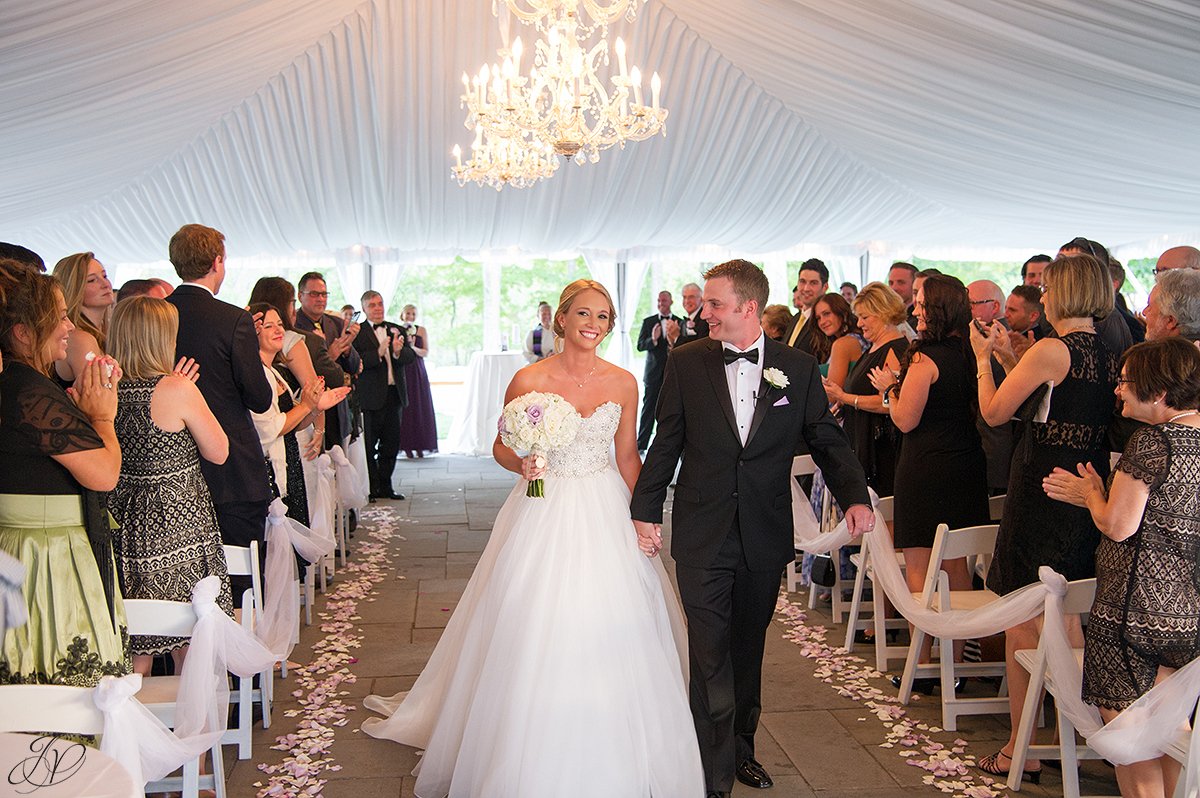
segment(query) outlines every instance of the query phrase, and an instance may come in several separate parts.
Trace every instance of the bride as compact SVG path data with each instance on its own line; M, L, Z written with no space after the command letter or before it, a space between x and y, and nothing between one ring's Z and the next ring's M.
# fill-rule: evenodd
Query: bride
M704 782L685 680L687 657L682 614L662 564L641 554L627 507L641 464L636 451L637 383L630 373L598 358L597 350L616 322L610 294L595 280L576 280L563 291L553 324L562 353L521 369L508 387L505 402L532 391L558 393L575 407L582 419L575 442L549 454L544 469L496 441L492 449L497 463L522 476L497 516L488 544L432 656L411 691L390 697L368 696L363 705L389 717L364 722L366 733L424 749L415 787L417 798L557 798L561 795L678 798L703 796ZM545 498L526 497L527 480L544 477ZM615 442L615 470L609 457Z

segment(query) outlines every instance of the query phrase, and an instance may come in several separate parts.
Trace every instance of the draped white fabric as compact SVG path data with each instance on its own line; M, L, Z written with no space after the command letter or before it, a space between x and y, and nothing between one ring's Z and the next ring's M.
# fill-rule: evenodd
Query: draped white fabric
M350 461L341 447L334 445L328 453L336 471L336 483L338 499L343 508L351 510L361 509L367 505L369 500L367 491L363 489L364 481L360 479L357 468Z
M369 496L370 489L368 465L365 443L365 436L361 434L349 442L346 449L346 457L354 466L358 481L357 483L359 492L363 497Z
M313 492L309 493L310 529L314 537L325 542L331 552L336 545L334 528L334 517L336 501L336 472L329 453L323 453L315 460L318 478Z
M278 658L245 628L224 613L216 603L221 584L217 576L208 576L197 583L192 590L192 605L197 618L181 675L177 699L175 735L182 739L213 732L223 732L226 728L230 695L227 672L246 678L268 670Z
M0 639L4 636L7 629L23 626L28 619L28 611L22 589L27 569L21 562L5 552L0 552Z
M122 677L103 676L93 691L93 701L104 717L100 750L123 766L137 785L159 780L215 745L222 735L222 730L180 739L134 697L141 688L142 676L136 673Z
M529 191L459 188L449 177L451 145L470 144L459 105L460 75L494 59L502 37L487 0L210 0L176 9L144 0L14 0L0 5L0 213L7 239L29 244L51 260L86 247L113 261L161 260L168 236L183 222L200 220L223 229L236 252L338 252L362 245L430 255L488 250L665 252L708 244L766 253L810 240L834 244L883 240L1049 248L1079 232L1113 244L1165 233L1195 234L1200 150L1193 145L1200 117L1200 6L1180 0L1156 2L1037 0L982 4L968 0L849 0L834 7L812 0L650 0L632 26L623 20L612 26L630 45L629 62L663 74L668 135L606 152L597 165L564 164L553 179Z
M274 654L276 660L286 660L295 644L299 626L298 571L294 554L298 554L311 564L333 552L335 545L334 540L316 535L311 530L286 516L287 509L281 499L275 499L271 504L266 522L265 535L267 550L264 609L256 634L266 648Z
M1045 613L1044 629L1048 666L1056 678L1058 704L1095 751L1118 765L1159 757L1178 735L1200 698L1200 658L1193 661L1147 693L1107 725L1102 724L1098 710L1082 701L1082 677L1068 638L1061 603L1066 590L1066 579L1044 565L1039 572L1040 580L978 609L941 612L922 608L910 592L899 568L891 538L882 515L876 510L875 530L871 532L869 552L873 584L882 590L904 618L931 636L962 640L986 637ZM832 551L852 541L844 519L834 530L796 541L796 548L814 554ZM1200 787L1200 774L1189 774L1189 787ZM817 527L803 524L799 538L814 531Z

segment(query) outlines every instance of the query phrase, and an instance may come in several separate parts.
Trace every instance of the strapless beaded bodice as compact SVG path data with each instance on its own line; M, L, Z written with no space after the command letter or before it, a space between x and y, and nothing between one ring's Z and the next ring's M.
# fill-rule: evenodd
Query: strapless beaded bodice
M582 419L575 440L567 446L547 454L547 476L560 478L589 476L600 472L608 467L610 449L621 418L621 406L614 402L607 402L595 410L591 416Z

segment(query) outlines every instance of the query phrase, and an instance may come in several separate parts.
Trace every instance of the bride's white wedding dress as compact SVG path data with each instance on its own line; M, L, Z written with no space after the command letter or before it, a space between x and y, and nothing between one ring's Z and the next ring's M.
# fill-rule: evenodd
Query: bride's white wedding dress
M687 658L682 613L663 566L640 553L629 514L629 490L609 461L622 407L610 401L583 420L573 444L548 456L544 498L525 497L526 482L520 480L498 514L488 544L432 656L411 691L390 697L368 696L363 705L389 717L364 721L365 733L424 749L414 792L420 798L559 798L566 796L697 798L704 795L704 782L685 680Z

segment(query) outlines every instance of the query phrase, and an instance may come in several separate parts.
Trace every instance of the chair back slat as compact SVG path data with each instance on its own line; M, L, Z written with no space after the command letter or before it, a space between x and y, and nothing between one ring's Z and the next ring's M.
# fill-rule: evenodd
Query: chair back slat
M998 522L1002 519L1005 503L1007 498L1006 494L995 496L989 498L989 520Z
M1094 602L1097 582L1096 578L1092 578L1069 582L1067 586L1067 592L1063 600L1063 613L1067 615L1077 614L1084 615L1089 613Z
M103 715L94 703L92 688L55 685L0 685L0 732L52 732L66 734L95 735L103 732Z
M142 599L128 599L124 601L129 635L145 635L183 637L191 637L196 620L195 614L190 603L170 601Z
M791 472L792 476L802 476L815 474L816 470L815 463L810 455L799 455L794 457Z
M894 496L888 496L886 497L881 497L878 501L877 509L885 521L894 521Z
M937 590L938 576L944 561L967 557L969 573L975 571L977 559L984 559L985 565L989 563L994 551L999 525L988 525L950 530L947 524L939 524L936 532L930 561L922 594L922 606L929 608L934 606L932 602Z

